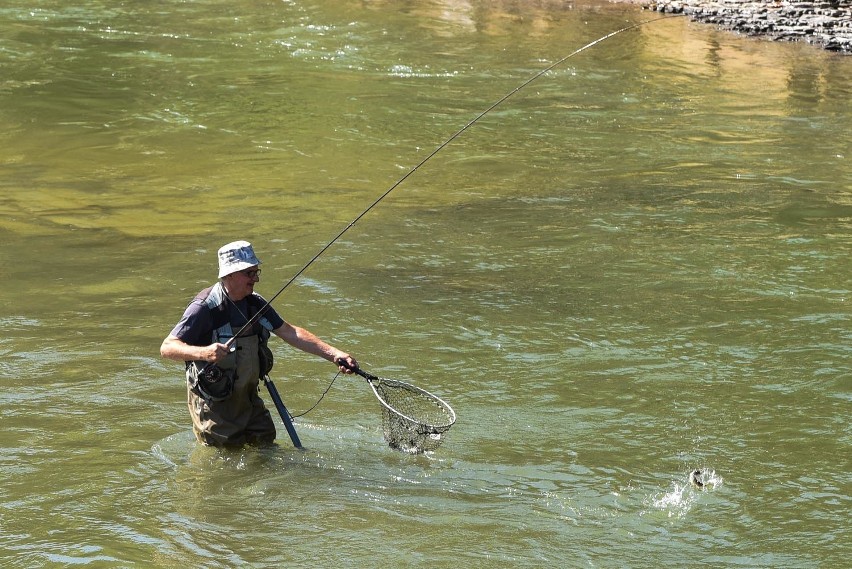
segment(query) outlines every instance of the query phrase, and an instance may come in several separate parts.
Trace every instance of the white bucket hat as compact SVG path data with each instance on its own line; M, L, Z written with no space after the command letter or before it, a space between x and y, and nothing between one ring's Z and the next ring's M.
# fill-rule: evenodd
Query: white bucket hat
M219 273L217 278L221 278L230 274L259 265L261 262L256 256L250 243L246 241L235 241L222 246L218 251Z

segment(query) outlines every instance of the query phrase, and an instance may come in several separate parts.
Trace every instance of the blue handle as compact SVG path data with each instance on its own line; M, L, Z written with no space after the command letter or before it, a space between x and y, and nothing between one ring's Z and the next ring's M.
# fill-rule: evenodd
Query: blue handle
M295 429L289 414L278 392L271 379L267 375L263 379L266 386L278 412L283 422L293 444L295 448L303 448Z

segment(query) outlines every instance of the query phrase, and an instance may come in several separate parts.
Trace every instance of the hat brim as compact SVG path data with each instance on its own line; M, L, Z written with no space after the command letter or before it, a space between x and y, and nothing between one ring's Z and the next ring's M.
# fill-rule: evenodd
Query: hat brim
M255 267L260 263L255 264L244 262L238 262L230 264L226 267L220 268L218 278L222 278L231 274L247 269Z

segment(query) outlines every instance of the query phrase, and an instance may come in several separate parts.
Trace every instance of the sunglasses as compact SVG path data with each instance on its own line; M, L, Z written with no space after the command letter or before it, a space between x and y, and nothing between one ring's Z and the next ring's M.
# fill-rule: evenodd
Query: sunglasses
M261 271L260 269L250 269L246 270L240 271L239 272L244 275L251 279L258 278L260 277Z

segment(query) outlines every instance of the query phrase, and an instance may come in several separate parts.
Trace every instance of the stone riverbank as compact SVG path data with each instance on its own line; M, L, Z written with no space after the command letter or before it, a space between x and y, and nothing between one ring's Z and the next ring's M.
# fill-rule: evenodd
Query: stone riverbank
M692 20L716 25L722 28L740 33L781 41L803 41L833 51L852 55L852 0L797 1L789 0L766 0L760 1L738 0L632 0L650 10L666 13L682 13L688 15Z

